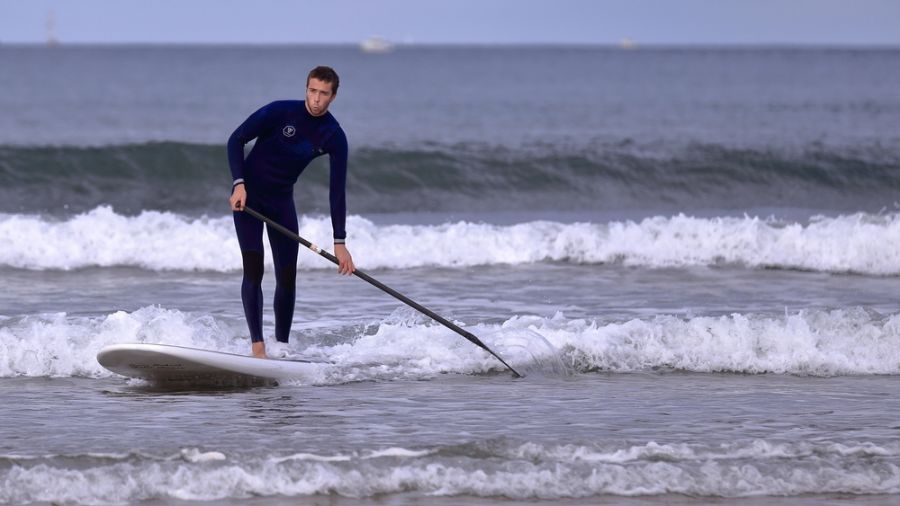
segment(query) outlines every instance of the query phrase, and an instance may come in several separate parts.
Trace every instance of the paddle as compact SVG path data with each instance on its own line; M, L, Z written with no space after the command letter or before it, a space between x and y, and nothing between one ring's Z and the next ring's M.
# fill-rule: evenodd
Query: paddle
M353 274L435 320L439 323L459 334L474 344L488 352L496 358L513 373L515 377L523 377L521 375L472 333L461 328L427 308L375 279L357 268ZM339 265L338 259L330 253L256 211L244 205L243 211L260 220L273 228L335 264Z

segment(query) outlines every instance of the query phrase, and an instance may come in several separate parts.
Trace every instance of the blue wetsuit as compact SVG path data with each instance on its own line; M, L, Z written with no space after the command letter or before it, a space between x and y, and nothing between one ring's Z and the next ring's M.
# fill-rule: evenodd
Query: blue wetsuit
M330 208L335 244L345 241L346 202L345 197L348 151L345 133L330 112L318 117L310 115L303 101L275 101L252 113L233 133L228 140L228 157L234 185L244 182L247 195L247 205L294 232L298 231L297 215L293 199L293 187L299 176L313 159L327 153L330 159ZM234 212L233 217L242 255L244 272L241 293L252 342L262 341L262 284L264 255L262 239L263 223L244 212ZM276 278L274 305L276 340L288 342L296 297L296 267L298 243L266 227L272 251ZM244 159L244 145L255 138L256 142L248 156Z

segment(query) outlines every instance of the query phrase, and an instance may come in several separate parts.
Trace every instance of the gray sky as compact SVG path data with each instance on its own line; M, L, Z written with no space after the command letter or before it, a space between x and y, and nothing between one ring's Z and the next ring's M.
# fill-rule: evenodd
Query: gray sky
M355 43L377 34L395 42L430 43L545 43L616 44L626 37L638 44L757 44L900 45L900 0L317 0L0 0L0 42L44 42L47 38L48 13L53 12L56 38L63 43L175 42L186 43Z

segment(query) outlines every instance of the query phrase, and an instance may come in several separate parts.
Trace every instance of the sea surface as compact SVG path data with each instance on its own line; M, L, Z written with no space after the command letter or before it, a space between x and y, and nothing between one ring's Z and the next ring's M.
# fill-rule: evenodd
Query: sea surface
M900 49L822 48L400 47L388 54L366 54L351 46L1 46L0 51L0 466L0 504L309 505L553 504L888 505L900 500ZM233 129L257 108L275 99L302 99L306 72L318 63L336 67L343 81L331 109L350 138L348 245L359 268L477 335L526 377L515 378L491 356L451 331L305 250L300 252L297 308L287 356L321 362L313 374L270 387L216 390L159 388L103 370L94 356L106 344L146 341L248 354L249 340L240 300L241 260L228 206L230 183L224 144ZM328 161L318 160L306 170L295 189L302 236L329 248ZM273 317L267 303L263 331L271 340ZM263 290L270 301L275 281L268 271Z

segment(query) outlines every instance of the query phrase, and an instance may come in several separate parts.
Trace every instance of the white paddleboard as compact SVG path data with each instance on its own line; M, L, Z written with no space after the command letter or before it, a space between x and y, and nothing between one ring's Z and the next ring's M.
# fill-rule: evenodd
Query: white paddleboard
M250 356L164 344L128 343L105 346L97 355L98 362L108 370L127 377L143 379L156 384L179 384L191 386L240 386L274 384L279 380L312 378L324 364L316 362L258 358Z

